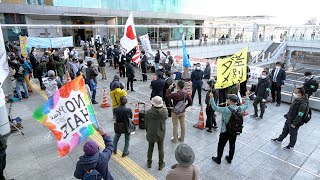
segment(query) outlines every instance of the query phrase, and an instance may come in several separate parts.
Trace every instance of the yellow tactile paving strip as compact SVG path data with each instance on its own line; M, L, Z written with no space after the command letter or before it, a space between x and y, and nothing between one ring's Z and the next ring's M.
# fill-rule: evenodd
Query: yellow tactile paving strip
M118 150L116 155L113 154L112 157L115 161L128 171L129 173L135 177L140 180L156 180L156 178L154 177L128 157L120 157L122 156L122 152ZM95 141L99 145L100 149L104 149L105 147L104 142L101 135L97 134L93 134L95 135L91 135L89 138ZM41 90L39 86L32 81L30 81L32 86L33 86L33 89L37 91L43 98L47 100L47 96L45 95L44 91Z

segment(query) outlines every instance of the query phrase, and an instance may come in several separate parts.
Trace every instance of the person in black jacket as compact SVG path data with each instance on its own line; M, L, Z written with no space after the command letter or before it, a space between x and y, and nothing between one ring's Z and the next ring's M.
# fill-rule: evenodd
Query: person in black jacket
M271 87L272 101L271 103L277 102L277 105L275 106L280 106L281 102L281 86L284 85L284 82L286 78L286 74L285 70L281 68L281 63L279 62L276 63L276 68L272 70L271 74L270 75L270 79L272 82ZM277 98L275 98L275 94L277 93Z
M270 82L268 77L268 73L266 71L262 71L262 73L261 77L258 81L258 85L257 85L255 93L256 97L253 103L254 109L254 115L251 115L251 117L256 118L258 117L258 108L257 106L260 102L260 108L261 112L259 118L260 116L260 120L261 118L262 120L265 109L265 103L267 98L269 94L270 88Z
M155 56L155 62L154 60L155 64L155 70L156 72L159 68L160 58L160 52L158 49L157 52Z
M3 172L6 166L6 151L7 145L5 137L0 134L0 180L5 180L4 174Z
M107 80L106 71L106 62L105 53L102 49L101 47L97 53L97 58L100 71L102 76L102 80L106 80L105 81Z
M308 106L308 99L306 96L305 91L303 87L299 87L295 89L294 93L295 99L291 105L287 114L285 115L286 121L281 134L278 138L271 139L272 141L277 143L281 143L284 138L289 134L290 134L290 140L288 145L284 147L284 150L288 150L292 149L295 145L297 138L298 130L301 125L303 125L303 118L306 112L306 110Z
M173 79L172 80L171 73L172 72L166 71L165 74L165 85L163 91L163 96L162 96L165 102L168 112L168 117L172 117L171 116L172 101L169 99L165 97L166 91L172 84L175 86L175 84L173 84ZM174 91L174 87L173 89L170 91Z
M206 64L206 68L204 69L203 84L203 89L206 91L210 90L212 88L207 84L209 83L207 83L211 76L211 70L210 63L209 60Z
M316 92L319 86L319 83L317 82L315 77L311 75L313 74L312 73L308 71L309 72L305 72L305 75L306 79L303 85L304 88L306 93L308 95L308 99L312 94L314 92Z
M201 69L201 64L199 63L196 65L196 69L191 73L192 89L192 101L194 98L196 90L197 92L198 90L199 105L202 106L201 99L201 91L203 75L203 71Z
M96 77L98 76L98 70L93 66L93 62L91 61L87 61L87 64L88 68L86 68L86 80L89 84L90 89L92 92L92 99L91 97L92 104L98 104L98 103L95 99L96 95L97 83Z
M37 60L36 56L35 47L32 47L32 48L29 54L29 58L32 66L32 69L35 71L37 67L37 66L39 63Z
M114 51L114 58L113 59L114 69L117 69L117 65L119 62L120 55L121 53L118 46L115 46Z
M215 131L218 127L217 127L215 111L213 110L211 105L210 100L209 94L212 93L213 93L214 97L214 100L216 104L218 101L218 95L219 97L218 91L214 88L214 84L215 84L214 80L213 80L208 81L208 82L210 89L207 93L206 96L205 102L207 106L206 107L206 113L207 117L206 126L208 128L207 132L212 133L212 127Z
M126 73L125 75L126 71L125 73L126 70L125 65L127 57L126 56L125 52L122 52L121 56L120 54L119 69L119 73L120 77L124 77L125 79Z
M131 92L134 92L133 87L133 81L135 77L135 71L131 63L130 64L131 59L127 59L126 65L126 69L127 83L127 90L129 90L129 83L131 87Z
M123 151L122 157L129 155L129 150L128 152L130 140L130 134L132 131L132 129L130 129L130 125L133 114L132 113L132 109L126 107L127 101L127 100L126 96L122 96L121 98L120 96L120 106L114 109L114 113L116 118L116 123L123 123L125 128L125 143ZM115 135L113 141L114 150L114 154L117 154L117 146L121 133L117 132L115 132Z
M165 86L165 80L163 78L163 74L162 72L158 72L157 75L157 79L152 81L151 82L150 88L152 89L150 100L154 97L157 96L163 97L163 90Z
M147 58L145 54L145 52L143 49L141 52L142 56L141 54L141 60L140 64L141 62L141 66L142 72L143 82L146 81L147 81Z

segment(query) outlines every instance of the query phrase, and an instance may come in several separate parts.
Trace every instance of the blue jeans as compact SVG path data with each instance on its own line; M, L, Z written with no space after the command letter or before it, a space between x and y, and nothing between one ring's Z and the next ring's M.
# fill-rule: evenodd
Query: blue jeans
M25 93L25 96L28 97L29 97L27 85L25 81L24 80L22 81L16 81L16 89L19 99L22 99L21 90L20 91L20 86L22 87Z
M155 70L156 72L159 68L159 63L155 63Z
M130 137L130 133L125 133L125 143L123 151L123 153L129 153L128 149L129 147ZM121 138L121 134L119 134L115 133L115 135L113 141L114 150L115 150L116 152L118 143L120 136Z

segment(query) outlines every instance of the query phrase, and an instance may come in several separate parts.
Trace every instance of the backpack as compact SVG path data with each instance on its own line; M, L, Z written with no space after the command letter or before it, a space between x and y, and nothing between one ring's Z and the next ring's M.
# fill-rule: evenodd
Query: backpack
M312 81L310 85L310 86L312 90L312 92L316 92L318 90L319 84L316 80L312 79Z
M49 78L45 80L44 83L43 83L46 89L45 90L46 95L49 97L51 97L58 89L58 84L56 80L57 79L49 79Z
M237 110L235 110L230 107L227 108L231 111L231 116L229 121L226 125L227 131L230 135L240 135L242 133L243 125L243 117L241 113L240 107L239 106Z
M298 125L300 126L309 122L312 116L312 112L311 109L307 103L301 103L300 105L299 103L299 107L301 104L305 104L306 105L306 109L303 116L301 121L300 121Z
M84 175L83 180L104 180L101 174L95 169L91 170L90 172L88 171L86 171Z
M24 80L24 76L25 70L24 65L21 64L19 67L17 72L16 73L16 80L22 82Z
M78 68L78 72L77 70L76 74L77 78L80 74L81 76L82 70L82 68L85 66L80 66L82 67Z

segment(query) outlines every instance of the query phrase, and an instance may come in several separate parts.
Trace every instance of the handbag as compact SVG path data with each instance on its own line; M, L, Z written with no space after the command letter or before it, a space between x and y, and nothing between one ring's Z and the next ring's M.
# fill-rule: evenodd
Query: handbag
M175 113L182 113L185 109L186 108L185 101L185 92L184 94L184 99L183 100L178 102L175 106L173 110Z
M114 123L114 132L118 134L122 134L125 133L125 127L124 123L120 122L121 123Z
M129 122L128 129L128 133L135 132L136 128L136 127L133 122L133 121L130 120Z

